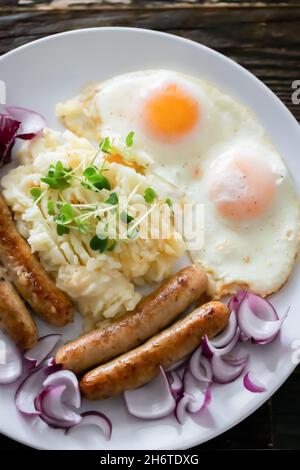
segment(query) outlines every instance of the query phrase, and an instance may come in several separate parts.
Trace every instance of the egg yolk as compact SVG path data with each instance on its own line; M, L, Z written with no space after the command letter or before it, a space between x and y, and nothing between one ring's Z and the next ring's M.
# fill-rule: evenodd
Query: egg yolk
M150 131L153 135L162 140L172 140L175 138L181 137L189 132L193 129L200 118L200 113L199 104L186 91L182 89L176 84L169 84L163 89L153 94L146 100L144 114L146 129Z
M257 218L264 214L271 204L275 195L275 180L270 168L262 159L250 158L246 160L241 158L236 158L219 167L219 170L212 178L210 186L210 195L211 199L215 204L219 213L225 218L235 220L244 220Z
M126 160L121 156L117 154L109 154L107 158L106 159L107 162L112 163L116 163L133 169L137 172L141 174L143 174L145 170L145 168L137 163L133 161L128 161Z

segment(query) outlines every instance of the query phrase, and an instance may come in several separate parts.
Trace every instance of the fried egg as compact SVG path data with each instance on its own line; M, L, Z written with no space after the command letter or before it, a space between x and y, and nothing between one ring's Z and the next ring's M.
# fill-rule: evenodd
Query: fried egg
M263 144L239 142L213 159L208 159L202 162L203 175L201 181L190 181L190 187L186 195L188 200L192 199L203 205L204 217L204 239L203 246L190 252L194 262L200 263L208 273L210 280L210 292L213 297L220 297L224 294L235 292L238 287L248 289L265 296L278 290L286 281L293 266L298 249L299 235L299 203L286 167L277 153L267 141Z
M132 156L142 163L150 164L152 169L173 183L180 184L182 174L189 176L189 170L185 168L192 162L198 160L211 146L225 138L226 133L231 133L234 125L230 113L220 111L219 91L204 81L195 79L173 71L159 70L150 70L125 74L87 88L77 97L57 106L57 113L67 128L80 135L98 140L108 135L113 141L115 147L123 154L125 140L129 132L134 132L134 142L131 150Z
M125 154L147 168L146 172L158 178L184 194L184 201L203 207L203 227L198 227L204 234L203 241L189 250L194 262L201 264L208 274L210 281L210 293L214 298L233 292L239 287L244 287L265 296L278 290L287 279L292 269L298 249L299 229L299 202L286 167L254 114L244 106L208 82L172 71L162 70L149 70L122 75L92 86L73 99L58 105L57 112L64 124L77 134L98 139L109 136L120 155ZM124 144L128 133L134 131L134 141L129 153Z
M117 77L105 83L95 98L103 131L112 131L124 138L131 131L135 132L134 148L137 152L141 150L146 152L154 159L164 164L177 162L181 162L188 150L192 159L199 151L213 136L210 131L212 127L212 113L210 102L204 90L192 81L184 78L178 74L164 71L157 72L138 73Z

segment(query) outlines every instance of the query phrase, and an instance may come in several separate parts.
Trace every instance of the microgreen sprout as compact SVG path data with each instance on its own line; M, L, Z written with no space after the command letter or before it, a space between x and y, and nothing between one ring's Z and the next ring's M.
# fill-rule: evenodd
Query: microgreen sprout
M110 195L105 201L106 204L115 205L119 203L117 202L119 202L117 193L113 192Z
M71 230L67 227L63 225L59 225L58 223L57 228L57 233L60 237L61 236L65 234L68 234L70 231Z
M100 251L100 253L102 253L107 249L108 239L109 238L99 238L98 235L94 235L90 241L90 248L95 251Z
M111 147L110 137L106 137L100 142L99 146L100 150L103 150L101 151L108 154L111 153L112 148Z
M164 201L166 205L167 204L171 209L173 207L173 203L171 199L169 198L168 198Z
M133 131L129 132L129 133L126 138L126 145L128 148L132 147L134 138L134 132Z
M31 188L30 192L32 197L35 203L38 200L42 193L41 189L39 188L33 187L35 188Z
M88 167L82 162L74 168L65 168L62 160L50 165L45 175L40 180L48 185L46 190L36 187L31 188L30 193L36 205L44 196L50 190L50 195L47 202L47 211L56 225L57 235L62 236L71 232L69 230L76 230L90 237L90 248L101 253L114 250L118 242L108 236L110 226L108 220L109 213L114 212L119 216L128 239L134 239L138 236L142 220L153 210L165 202L171 208L173 203L169 198L158 202L158 197L154 189L150 187L146 188L143 195L145 202L152 206L140 217L133 217L127 210L119 199L117 192L112 191L110 180L103 174L110 169L105 167L108 156L112 150L111 140L107 136L99 144L99 148ZM99 193L97 202L87 203L68 201L70 193L62 193L67 189L72 187L72 183L94 193ZM126 145L129 149L133 144L134 132L132 131L126 136ZM142 183L138 183L128 196L127 205L134 196ZM99 167L94 163L101 150L105 154ZM95 234L100 220L101 227L101 235ZM51 198L55 190L54 200Z
M50 199L51 200L48 200L47 206L48 214L52 216L56 215L55 214L55 211L56 205L54 201Z
M65 167L64 169L62 162L58 161L55 166L51 164L45 177L41 178L41 181L47 184L50 188L62 191L70 187L70 180L73 176L69 173L73 170Z
M80 184L86 189L94 190L95 187L98 190L106 189L109 190L111 189L110 183L108 179L103 175L101 171L98 170L96 166L93 166L86 168L83 173L84 180Z
M47 190L43 191L40 188L34 187L32 189L31 187L30 193L32 197L35 204L38 204L42 199L47 192Z
M157 197L157 195L153 188L149 187L147 187L144 192L144 200L148 203L150 204L154 202L154 201Z

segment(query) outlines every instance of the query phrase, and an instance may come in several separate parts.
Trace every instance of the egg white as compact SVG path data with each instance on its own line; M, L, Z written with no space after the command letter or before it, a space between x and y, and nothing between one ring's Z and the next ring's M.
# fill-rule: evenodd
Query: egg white
M299 202L287 169L275 149L265 140L264 144L241 143L231 147L237 153L258 156L267 162L275 181L275 196L266 212L257 218L238 220L230 220L220 215L214 203L210 198L208 192L210 181L210 175L215 172L222 154L215 159L208 158L202 162L203 175L201 182L190 181L190 186L186 194L188 200L192 199L203 206L204 214L204 241L203 246L190 252L193 261L202 265L208 273L210 281L210 292L213 297L220 297L224 294L235 292L237 287L243 287L265 296L278 290L286 281L291 271L298 251L299 241Z

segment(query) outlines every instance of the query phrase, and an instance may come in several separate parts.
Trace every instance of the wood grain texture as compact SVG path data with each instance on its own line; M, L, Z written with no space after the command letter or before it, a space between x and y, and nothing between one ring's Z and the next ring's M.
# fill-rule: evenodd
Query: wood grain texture
M3 0L0 2L4 5L23 7L62 8L66 8L66 6L77 7L75 6L87 5L98 6L101 8L104 6L116 9L123 6L128 7L142 6L146 8L152 9L157 7L174 8L178 7L182 8L191 6L192 8L198 5L203 6L211 5L214 7L219 7L225 5L233 5L241 7L246 6L264 7L265 6L299 4L300 0L260 0L224 0L220 1L216 0Z
M289 108L298 120L300 120L300 105L293 105L291 100L293 80L300 79L300 1L285 3L279 2L261 3L231 2L216 4L211 0L207 2L146 2L142 0L136 0L115 5L111 2L77 3L64 7L66 0L54 0L46 2L23 0L1 0L0 5L0 54L33 40L49 35L72 29L115 25L148 28L164 31L182 36L204 44L217 50L232 58L252 72L269 86Z

